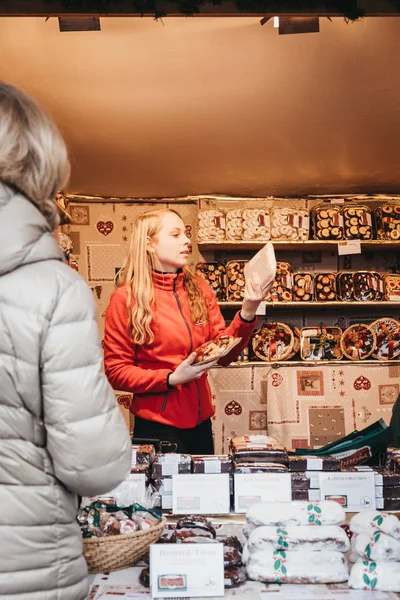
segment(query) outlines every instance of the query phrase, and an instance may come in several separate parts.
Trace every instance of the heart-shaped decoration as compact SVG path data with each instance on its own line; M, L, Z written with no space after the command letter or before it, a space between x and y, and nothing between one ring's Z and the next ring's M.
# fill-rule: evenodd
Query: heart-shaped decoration
M109 235L112 232L114 228L114 224L110 221L105 222L100 220L97 224L97 230L102 234L105 236Z
M242 412L242 408L241 406L238 402L234 401L230 401L225 407L225 414L229 416L234 415L239 416Z
M363 376L359 376L354 382L354 389L358 391L363 390L369 390L371 387L371 383L369 379Z
M274 387L278 387L282 384L283 380L283 377L278 373L274 373L272 376L272 386Z
M126 394L124 395L119 395L118 398L118 404L122 405L124 408L129 409L131 405L131 396Z

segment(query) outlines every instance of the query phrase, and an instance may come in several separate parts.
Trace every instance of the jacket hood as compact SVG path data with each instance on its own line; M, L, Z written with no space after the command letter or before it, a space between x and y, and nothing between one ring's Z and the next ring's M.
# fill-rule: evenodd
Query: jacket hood
M52 259L63 260L63 254L56 241L47 221L34 204L25 197L0 182L0 276L13 271L18 268L25 265Z

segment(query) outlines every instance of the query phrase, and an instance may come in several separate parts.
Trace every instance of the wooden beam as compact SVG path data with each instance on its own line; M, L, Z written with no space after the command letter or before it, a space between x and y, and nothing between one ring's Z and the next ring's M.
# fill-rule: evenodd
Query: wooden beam
M143 15L134 10L131 0L115 0L105 5L104 12L88 11L84 12L78 8L78 2L72 0L68 8L68 2L61 0L0 0L0 16L35 16L40 17L69 15L74 16L84 15L125 16L138 17ZM358 5L364 12L366 16L400 16L400 7L396 0L358 0ZM199 16L264 16L266 11L253 10L249 12L239 11L234 4L224 0L221 5L215 6L210 3L205 3L200 8ZM325 16L339 16L339 13L330 11L323 8L312 10L298 10L298 4L294 2L291 10L290 1L285 2L285 10L273 9L273 15L298 16L316 15ZM177 9L177 5L166 0L160 0L157 4L157 9L164 12L169 16L184 16ZM153 10L143 16L154 16Z

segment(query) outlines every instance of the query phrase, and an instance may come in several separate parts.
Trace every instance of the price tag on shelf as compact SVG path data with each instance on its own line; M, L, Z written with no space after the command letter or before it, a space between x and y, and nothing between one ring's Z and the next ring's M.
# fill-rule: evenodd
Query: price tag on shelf
M291 477L290 473L259 473L257 474L234 474L234 481L235 507L235 513L246 513L248 508L252 505L259 502L288 502L292 500Z
M344 255L361 254L361 243L359 239L354 240L347 240L338 242L338 252L339 256Z
M333 204L344 204L344 200L343 198L333 199L330 201L332 205Z
M262 301L258 307L256 311L256 315L261 316L265 316L266 314L266 302Z
M230 510L230 490L229 473L222 474L173 474L172 492L173 514L229 514Z

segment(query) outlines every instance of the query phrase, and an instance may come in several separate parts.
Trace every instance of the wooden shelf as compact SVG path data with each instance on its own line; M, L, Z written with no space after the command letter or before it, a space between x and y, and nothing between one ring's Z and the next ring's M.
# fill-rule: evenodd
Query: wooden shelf
M281 366L317 367L333 365L366 365L370 366L373 365L377 366L400 365L400 360L394 360L389 361L385 360L361 360L353 361L346 359L341 360L317 361L308 361L294 360L270 362L265 361L232 362L228 367L217 366L213 368L252 367L267 367L278 368Z
M266 307L282 309L318 307L320 308L327 307L336 307L340 309L350 307L364 308L383 307L398 307L400 310L400 302L386 301L351 301L347 302L343 301L329 301L325 302L321 301L302 302L294 301L292 302L266 302ZM242 304L242 302L218 302L218 305L222 308L239 308Z
M279 240L275 241L271 240L276 251L282 250L285 251L300 251L304 252L317 251L337 251L338 245L338 241L333 240L321 241L317 240L297 241L283 241ZM267 242L231 241L222 241L220 242L198 242L198 249L201 251L250 250L260 250ZM361 249L365 252L379 251L386 252L395 252L400 250L400 241L371 240L369 241L361 241Z

